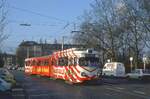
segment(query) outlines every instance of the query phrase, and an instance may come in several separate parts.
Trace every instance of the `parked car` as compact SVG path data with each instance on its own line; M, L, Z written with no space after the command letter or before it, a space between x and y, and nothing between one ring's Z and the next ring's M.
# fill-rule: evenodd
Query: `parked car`
M5 68L0 68L0 75L5 75L9 76L14 79L14 76Z
M125 68L123 63L117 62L109 62L111 63L106 63L103 68L102 71L102 75L106 76L110 76L121 77L125 77Z
M6 91L11 89L11 84L0 78L0 91L3 91L1 92Z
M4 80L9 83L11 83L12 87L13 86L17 83L16 82L13 75L6 69L4 68L0 68L0 78Z
M137 69L133 70L131 73L127 73L126 76L127 78L140 79L140 80L145 79L150 79L150 70Z

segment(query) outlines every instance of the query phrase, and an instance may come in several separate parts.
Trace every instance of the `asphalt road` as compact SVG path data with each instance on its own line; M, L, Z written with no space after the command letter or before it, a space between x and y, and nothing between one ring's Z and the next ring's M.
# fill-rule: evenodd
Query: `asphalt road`
M12 94L12 95L14 98L15 99L150 99L150 82L138 81L129 81L125 79L109 79L104 78L103 81L99 81L97 84L93 84L75 85L70 85L61 80L54 80L47 78L36 76L32 76L24 75L24 73L20 71L12 71L15 76L17 81L19 82L18 87L14 88Z

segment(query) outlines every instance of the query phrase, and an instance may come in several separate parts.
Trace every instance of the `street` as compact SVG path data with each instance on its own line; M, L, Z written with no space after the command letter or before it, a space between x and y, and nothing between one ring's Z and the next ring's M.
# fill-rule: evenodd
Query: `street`
M103 82L101 82L98 84L94 84L74 85L70 85L61 80L51 80L53 79L43 77L35 76L23 75L25 74L21 71L12 71L12 72L16 78L19 84L20 82L20 87L15 87L17 88L12 89L12 95L14 98L15 99L150 99L150 83L148 83L140 81L128 81L124 79L120 80L116 79L103 79Z

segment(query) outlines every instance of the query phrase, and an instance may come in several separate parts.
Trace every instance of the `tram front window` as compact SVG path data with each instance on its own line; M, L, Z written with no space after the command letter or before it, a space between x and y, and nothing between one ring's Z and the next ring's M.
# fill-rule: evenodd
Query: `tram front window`
M98 67L99 63L99 58L93 57L82 57L80 58L79 59L79 65L82 66L96 67Z

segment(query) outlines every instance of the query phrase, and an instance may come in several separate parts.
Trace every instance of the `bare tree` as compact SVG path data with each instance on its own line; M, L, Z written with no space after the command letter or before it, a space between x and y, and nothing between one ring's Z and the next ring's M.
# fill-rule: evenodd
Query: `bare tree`
M105 59L112 59L112 61L121 61L127 64L129 64L129 57L134 57L135 65L136 66L138 66L142 60L141 59L143 55L145 48L149 48L150 46L150 4L149 0L119 0L121 1L115 0L95 0L95 2L91 5L92 9L88 12L84 13L83 20L80 26L80 28L79 32L74 35L74 37L75 41L81 44L81 43L87 45L87 47L93 47L99 49L99 50L103 57L101 58L103 62L107 60Z
M4 32L4 29L6 25L6 15L5 4L5 0L0 0L0 46L2 43L7 37ZM3 58L1 52L1 46L0 49L0 66L3 67L4 63Z
M6 26L7 22L6 23L6 18L7 12L5 6L6 1L4 0L0 0L0 46L4 40L7 39L8 36L6 35L4 30Z
M132 54L130 54L134 57L135 61L135 66L138 66L140 62L141 58L142 55L145 48L145 47L149 47L149 44L148 43L150 42L149 37L150 39L150 35L149 28L150 28L147 23L149 23L147 19L149 18L147 13L146 15L145 13L141 7L141 1L139 2L138 0L128 1L130 0L124 0L124 4L126 8L126 16L127 16L126 18L128 22L128 29L125 30L128 31L129 35L128 40L129 38L129 44L128 42L130 49L131 47ZM134 1L134 3L132 2Z
M113 61L116 61L117 59L117 49L118 51L121 44L119 44L119 40L120 40L119 36L121 35L122 31L119 26L120 26L120 22L118 21L118 17L116 12L115 3L113 3L113 0L105 1L107 0L95 0L95 3L91 5L93 9L92 11L87 14L85 14L85 19L83 23L81 25L81 29L82 33L79 35L74 36L77 38L78 38L77 42L81 42L88 45L89 46L96 48L98 48L102 53L103 58L102 58L104 63L104 60L104 54L106 54L105 56L107 56L105 59L108 58L109 58ZM89 16L90 15L92 16Z

